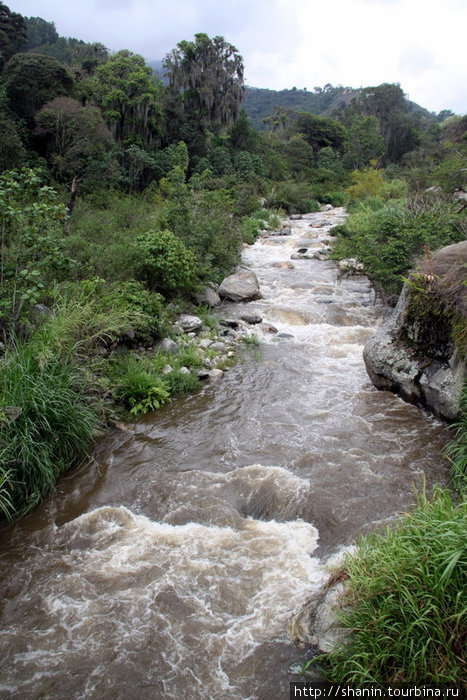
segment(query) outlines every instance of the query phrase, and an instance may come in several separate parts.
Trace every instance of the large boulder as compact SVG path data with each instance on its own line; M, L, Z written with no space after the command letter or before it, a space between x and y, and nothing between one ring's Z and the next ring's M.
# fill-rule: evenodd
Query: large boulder
M219 288L218 292L221 298L235 302L250 301L261 297L259 283L257 277L253 272L242 270L225 278Z
M404 287L393 315L386 323L365 345L363 356L367 371L374 385L379 389L393 391L405 400L425 407L439 417L452 422L459 417L461 396L464 383L467 377L466 364L461 358L453 331L453 313L457 324L465 327L467 323L465 279L467 275L467 241L442 248L423 264L420 269Z

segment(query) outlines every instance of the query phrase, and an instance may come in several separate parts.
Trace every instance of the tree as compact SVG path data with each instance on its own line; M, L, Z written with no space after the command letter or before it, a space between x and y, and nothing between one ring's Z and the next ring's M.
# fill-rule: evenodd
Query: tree
M366 116L355 114L348 129L348 137L345 158L346 163L353 169L360 169L368 165L371 160L378 160L383 157L386 149L384 140L380 131L378 119L374 116Z
M6 94L9 99L11 108L19 117L24 118L30 127L34 124L34 114L47 102L60 95L68 96L72 94L74 87L73 77L66 68L54 58L40 54L17 53L8 62L4 71L4 81Z
M58 40L59 36L53 22L49 22L39 17L30 17L25 19L25 22L27 38L24 48L25 51L39 47L45 44L53 44Z
M135 143L140 146L149 146L160 133L162 116L160 105L162 86L142 57L127 50L122 50L111 56L108 62L97 67L94 76L87 84L91 98L102 110L106 121L116 141L128 145Z
M5 64L14 54L22 49L26 41L26 28L25 21L21 14L13 12L0 0L0 72Z
M182 97L182 109L190 118L199 120L203 127L217 132L221 126L227 126L238 119L240 106L244 96L244 75L243 60L233 45L227 42L220 35L210 39L207 34L197 33L194 42L182 41L168 54L163 63L172 91Z
M358 96L354 98L346 110L351 118L356 113L366 116L373 116L378 119L381 133L386 145L386 160L390 162L398 162L404 154L417 146L420 140L420 135L416 125L416 120L409 115L407 104L403 92L397 84L383 84L377 87L369 87L362 90Z
M100 110L90 105L84 106L72 98L66 97L57 97L42 107L35 117L36 125L35 134L43 138L46 157L54 175L57 179L62 181L72 179L75 175L81 178L85 177L92 161L100 158L106 150L106 145L111 142L111 135L104 121Z
M311 114L306 112L300 112L297 117L294 123L294 130L302 134L316 154L320 148L328 146L339 151L343 150L346 137L346 129L336 120Z

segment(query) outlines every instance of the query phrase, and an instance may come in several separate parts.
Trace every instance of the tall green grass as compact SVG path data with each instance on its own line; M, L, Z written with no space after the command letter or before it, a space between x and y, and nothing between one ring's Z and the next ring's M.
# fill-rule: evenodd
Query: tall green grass
M467 383L464 387L461 402L461 414L459 420L453 427L455 431L454 439L448 446L446 451L448 457L451 461L451 475L455 487L467 494Z
M60 473L69 467L77 464L86 455L86 449L99 426L97 413L85 395L82 379L69 357L57 354L47 357L39 355L34 344L17 341L6 351L0 373L0 477L2 495L0 499L0 510L8 517L28 511L36 506L46 492L53 488Z
M423 494L415 511L401 520L398 525L384 534L372 534L361 541L356 555L348 558L345 565L349 578L349 611L342 616L344 626L351 630L350 641L332 652L326 659L329 680L355 685L378 684L383 687L393 684L441 685L452 684L458 687L467 679L466 655L467 627L467 502L453 503L449 491L436 489L431 503Z

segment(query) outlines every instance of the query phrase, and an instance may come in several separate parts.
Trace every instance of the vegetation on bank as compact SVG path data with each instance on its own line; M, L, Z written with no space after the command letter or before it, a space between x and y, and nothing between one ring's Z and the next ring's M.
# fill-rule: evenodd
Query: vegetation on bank
M305 96L304 91L250 91L250 107L262 122L260 132L243 110L243 62L236 49L222 38L197 34L192 41L181 41L163 62L168 81L163 85L141 57L125 49L111 55L103 45L58 36L54 24L39 18L25 18L0 2L0 512L10 518L36 507L64 470L80 462L109 418L153 410L198 384L196 371L204 357L189 338L177 336L179 352L172 356L157 349L158 340L174 334L173 323L179 312L195 309L196 295L207 284L218 282L237 265L243 243L252 243L264 226L278 226L278 216L318 210L321 203L348 207L349 219L335 230L334 258L357 258L381 295L392 303L417 259L429 261L432 250L466 238L465 178L467 170L467 118L449 113L431 114L408 103L399 86L385 84L355 91L325 86ZM390 532L363 540L357 558L349 560L352 642L328 657L329 678L349 683L455 683L464 675L466 542L465 475L467 460L467 394L453 443L448 448L457 496L437 489L431 503L423 495L416 510ZM443 292L438 300L421 285L416 304L435 317L440 303L449 305L453 341L465 357L466 322L457 299ZM197 310L212 327L204 309ZM434 292L443 280L433 280Z
M336 683L344 683L353 687L376 686L385 688L397 686L441 688L449 686L465 691L466 667L465 647L467 636L467 591L465 585L467 566L466 534L467 530L467 502L464 497L458 502L453 499L448 490L435 490L432 502L422 495L415 511L382 534L373 534L360 541L356 556L348 557L344 565L348 577L347 611L342 614L342 624L351 631L350 639L325 657L324 662L328 678Z

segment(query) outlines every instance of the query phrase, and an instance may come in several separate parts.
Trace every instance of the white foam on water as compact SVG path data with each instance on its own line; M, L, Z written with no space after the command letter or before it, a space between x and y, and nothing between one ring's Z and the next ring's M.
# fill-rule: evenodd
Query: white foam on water
M135 662L142 665L136 677L145 676L144 683L155 688L164 677L164 694L173 698L186 683L193 698L219 697L227 689L235 694L235 683L230 681L230 671L264 642L280 638L284 633L287 619L323 581L324 573L318 560L310 556L317 546L318 532L314 526L299 520L289 522L265 521L243 518L237 527L222 527L191 523L176 525L153 521L122 507L103 507L82 515L57 530L54 544L30 563L36 596L31 597L31 609L38 605L42 607L41 630L35 626L34 615L28 620L28 605L25 610L26 625L30 630L28 650L15 649L15 635L25 629L4 631L2 645L10 650L11 658L0 688L14 685L15 665L22 665L22 681L14 687L21 697L50 692L50 688L59 689L56 698L66 690L66 675L82 676L83 688L92 676L92 697L98 697L113 676L116 689L125 670L132 673ZM259 466L244 470L243 476L252 479L262 471ZM55 568L46 572L49 557ZM44 667L50 671L42 677Z

